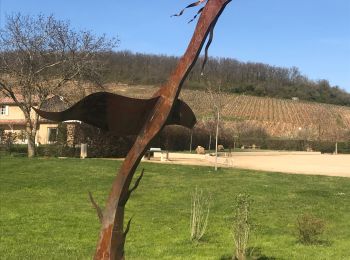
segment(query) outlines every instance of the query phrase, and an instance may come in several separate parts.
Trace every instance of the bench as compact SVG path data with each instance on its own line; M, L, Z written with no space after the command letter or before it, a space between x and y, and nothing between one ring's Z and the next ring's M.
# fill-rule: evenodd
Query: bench
M143 159L146 160L150 160L151 157L154 157L154 152L161 152L161 148L157 148L151 147L150 149L146 151Z
M154 153L156 152L161 154L161 161L167 161L169 158L168 151L161 150L161 148L154 148L152 147L148 150L147 150L143 158L143 160L150 160L151 157L154 157Z

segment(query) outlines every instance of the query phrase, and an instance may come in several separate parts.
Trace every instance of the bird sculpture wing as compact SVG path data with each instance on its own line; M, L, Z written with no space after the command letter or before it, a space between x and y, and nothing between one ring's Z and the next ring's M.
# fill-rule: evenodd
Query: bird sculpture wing
M54 121L60 122L70 120L78 120L94 126L117 135L137 135L152 113L155 108L155 104L157 103L158 97L147 99L137 99L105 92L99 92L90 95L84 98L66 110L61 112L48 112L33 108L42 117ZM166 124L170 125L174 124L184 126L192 129L196 122L196 117L188 105L182 101L178 99Z

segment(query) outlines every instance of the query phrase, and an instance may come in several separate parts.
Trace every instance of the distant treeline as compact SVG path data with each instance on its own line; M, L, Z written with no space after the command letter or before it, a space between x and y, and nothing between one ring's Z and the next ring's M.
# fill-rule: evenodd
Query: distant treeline
M219 85L221 90L226 92L260 96L265 96L289 99L293 97L297 97L302 100L340 105L350 106L350 94L341 89L337 86L331 86L327 80L322 80L314 81L301 74L298 68L294 67L290 68L277 67L261 63L243 62L228 58L210 58L207 63L204 70L204 75L201 75L201 66L202 58L200 58L193 69L185 83L185 87L192 89L205 89L209 87L216 89ZM128 51L122 51L105 54L104 58L108 65L103 77L105 82L118 82L132 84L157 85L164 83L175 66L179 57L170 56L133 53Z

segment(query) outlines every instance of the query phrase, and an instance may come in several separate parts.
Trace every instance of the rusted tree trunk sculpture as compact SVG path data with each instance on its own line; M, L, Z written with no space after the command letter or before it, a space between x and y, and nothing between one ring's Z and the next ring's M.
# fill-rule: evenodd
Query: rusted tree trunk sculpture
M182 85L197 59L209 33L211 34L207 43L211 43L213 29L220 15L226 6L231 0L202 0L187 6L191 7L206 2L205 6L197 12L201 14L188 48L170 77L167 83L156 92L151 99L147 100L134 99L102 92L90 95L66 111L53 113L36 110L42 117L57 121L62 121L72 119L79 120L118 134L138 134L137 139L127 155L113 183L105 208L103 212L95 202L90 194L90 198L100 218L102 225L94 259L124 259L124 247L126 236L130 226L130 219L124 231L124 216L125 206L133 190L135 190L143 175L143 171L135 183L134 187L129 189L135 171L150 142L154 139L164 126L168 124L177 124L192 128L196 122L195 116L188 106L178 98ZM182 10L177 16L183 14Z

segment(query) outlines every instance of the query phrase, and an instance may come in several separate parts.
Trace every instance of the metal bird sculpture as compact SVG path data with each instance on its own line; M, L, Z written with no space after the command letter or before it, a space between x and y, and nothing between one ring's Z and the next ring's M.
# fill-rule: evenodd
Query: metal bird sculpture
M138 99L105 92L97 92L86 97L68 109L61 112L48 112L33 108L41 117L54 121L62 122L69 120L78 120L119 136L128 135L137 135L144 125L155 108L159 97L147 99ZM171 113L168 118L165 125L180 125L189 128L193 128L196 123L196 117L188 105L177 98Z
M179 61L166 84L155 93L152 98L147 100L133 99L107 93L96 93L85 98L69 109L60 113L50 113L37 110L40 116L59 121L73 119L77 119L118 134L138 134L134 144L123 162L113 183L104 211L100 209L89 193L90 198L100 217L102 225L94 259L124 259L124 246L127 233L130 227L130 219L124 231L124 215L125 205L132 191L135 190L143 174L137 179L133 188L129 188L136 169L150 143L167 124L177 124L192 128L195 123L195 116L189 107L183 102L178 99L181 88L185 80L195 63L206 40L210 34L206 50L206 54L212 38L213 29L219 17L230 0L200 0L186 7L187 8L205 4L197 13L194 19L200 14L193 36L184 55ZM182 15L182 10L177 16Z

